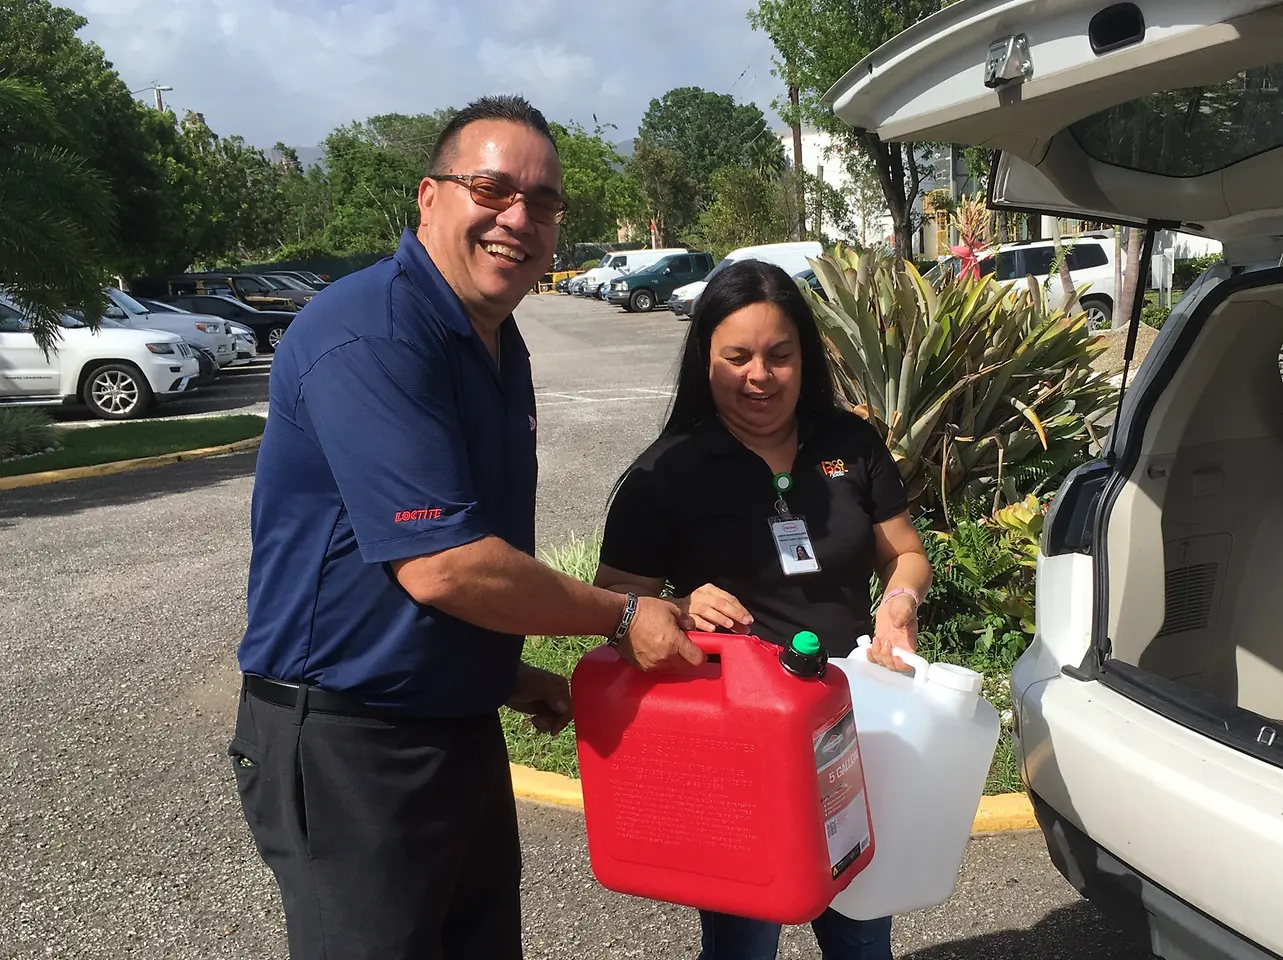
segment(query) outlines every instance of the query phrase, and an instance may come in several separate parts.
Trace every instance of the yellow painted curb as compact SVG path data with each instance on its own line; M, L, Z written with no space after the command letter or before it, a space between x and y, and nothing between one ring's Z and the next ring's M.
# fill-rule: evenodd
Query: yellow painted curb
M583 799L580 781L565 776L536 770L519 764L510 764L514 792L519 799L535 802L583 810ZM1028 796L1020 793L982 797L972 828L972 834L998 833L1038 828Z
M1039 828L1031 803L1025 793L1012 793L983 797L971 829L973 833L995 833Z
M104 476L171 464L189 460L201 459L250 450L259 447L262 435L223 445L201 448L156 456L111 462L87 466L40 472L9 477L0 477L0 491L15 489L75 479Z
M510 768L514 792L519 799L535 802L575 808L582 810L583 802L581 786L578 780L550 772L540 771L519 764L510 764Z

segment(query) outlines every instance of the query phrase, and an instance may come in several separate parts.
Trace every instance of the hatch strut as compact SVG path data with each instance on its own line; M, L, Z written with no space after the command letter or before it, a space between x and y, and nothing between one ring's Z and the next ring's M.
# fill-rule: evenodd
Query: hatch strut
M1157 231L1165 226L1159 221L1152 220L1147 223L1137 266L1137 276L1126 339L1123 371L1110 436L1110 446L1105 458L1111 464L1116 463L1116 448L1119 419L1127 387L1128 376L1134 356L1147 288L1151 262Z

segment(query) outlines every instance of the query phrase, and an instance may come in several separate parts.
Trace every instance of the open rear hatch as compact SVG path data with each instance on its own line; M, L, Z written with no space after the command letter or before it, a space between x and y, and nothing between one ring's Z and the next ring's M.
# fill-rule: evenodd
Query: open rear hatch
M855 65L825 96L837 116L857 130L888 140L962 144L995 150L988 200L992 209L1051 215L1139 227L1147 232L1139 269L1144 277L1155 230L1172 229L1219 240L1232 272L1280 265L1283 242L1283 0L1055 0L959 0L898 35ZM1134 452L1124 439L1108 452L1108 480L1096 482L1083 539L1095 557L1096 606L1092 653L1077 676L1107 683L1173 720L1283 767L1283 725L1260 713L1114 657L1110 635L1110 582L1105 553L1110 513L1135 464L1150 413L1208 318L1233 297L1251 301L1253 287L1283 289L1283 272L1267 270L1217 280L1183 322L1185 327L1141 380L1143 392L1132 398ZM1134 346L1146 284L1141 281L1129 316L1128 359ZM1227 330L1251 340L1250 327L1226 322ZM1283 715L1283 696L1272 715Z

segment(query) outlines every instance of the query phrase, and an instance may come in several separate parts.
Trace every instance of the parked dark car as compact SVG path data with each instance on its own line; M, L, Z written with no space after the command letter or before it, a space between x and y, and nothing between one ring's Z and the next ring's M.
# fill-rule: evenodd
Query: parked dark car
M170 302L181 309L196 313L220 317L243 324L254 331L258 352L273 352L296 314L285 311L257 310L231 296L189 296L173 298Z
M665 303L676 288L704 279L714 266L712 255L704 251L665 256L650 266L611 281L607 287L606 299L630 312L648 312L657 305Z
M297 311L316 293L284 288L279 283L257 275L226 272L205 272L156 277L138 277L129 282L129 292L136 297L173 301L176 297L201 296L230 296L258 309Z
M281 275L292 277L302 282L315 290L324 289L331 281L311 271L287 270L272 270L267 273L272 276Z

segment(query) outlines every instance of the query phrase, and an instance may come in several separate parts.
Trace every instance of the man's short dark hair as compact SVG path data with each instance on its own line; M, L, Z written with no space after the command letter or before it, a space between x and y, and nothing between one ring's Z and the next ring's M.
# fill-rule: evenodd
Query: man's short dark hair
M489 120L501 120L519 124L547 138L556 153L556 144L545 117L524 98L516 95L499 95L480 98L470 103L453 117L440 133L428 160L428 173L445 173L452 160L458 138L463 129L474 122Z

